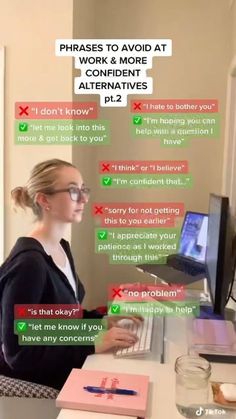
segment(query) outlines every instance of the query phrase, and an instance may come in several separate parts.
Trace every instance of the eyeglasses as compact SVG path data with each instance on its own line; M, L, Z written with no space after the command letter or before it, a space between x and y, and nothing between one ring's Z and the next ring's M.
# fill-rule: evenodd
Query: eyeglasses
M68 187L70 188L56 190L49 192L46 194L52 195L58 193L64 192L68 192L70 195L71 200L77 202L81 201L83 195L87 200L89 198L90 190L90 188L86 187L79 188L77 187Z

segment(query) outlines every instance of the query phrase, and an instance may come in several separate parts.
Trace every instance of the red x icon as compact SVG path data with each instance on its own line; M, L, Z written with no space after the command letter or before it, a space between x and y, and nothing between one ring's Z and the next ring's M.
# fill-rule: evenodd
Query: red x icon
M134 103L134 110L141 110L141 102L139 103Z
M24 308L19 307L17 311L17 314L20 316L25 316L26 314L26 309Z
M103 212L103 206L97 207L99 206L95 206L94 213L95 211L95 216L97 214L101 214L102 216Z
M122 288L117 288L119 289L112 288L113 293L112 298L116 297L116 296L121 297L123 296L119 293L122 291Z
M108 163L109 164L104 164L103 162L102 167L103 165L102 169L103 173L104 171L108 171L109 173L110 169L110 164Z
M30 114L26 111L29 109L29 106L24 106L26 107L20 106L19 105L20 113L19 111L19 116L25 115L27 116Z

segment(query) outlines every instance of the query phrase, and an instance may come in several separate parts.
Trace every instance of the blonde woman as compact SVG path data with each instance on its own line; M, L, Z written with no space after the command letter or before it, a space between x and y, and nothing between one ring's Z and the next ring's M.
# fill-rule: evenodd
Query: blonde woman
M25 237L19 238L0 269L0 299L1 315L0 342L1 346L0 355L0 374L40 383L60 389L64 383L72 368L81 368L88 354L103 352L114 347L127 347L133 345L136 340L136 336L123 328L117 327L114 320L110 322L111 328L104 333L102 341L95 345L79 346L30 346L18 345L18 338L14 333L14 304L71 304L82 303L84 295L84 288L75 271L74 263L69 244L63 237L66 226L70 223L81 222L85 205L89 197L89 189L84 185L82 177L76 167L69 163L58 159L53 159L37 164L33 169L26 186L16 188L11 192L15 205L25 208L30 207L36 217L36 222L32 231ZM102 316L95 311L84 311L84 317L97 318Z

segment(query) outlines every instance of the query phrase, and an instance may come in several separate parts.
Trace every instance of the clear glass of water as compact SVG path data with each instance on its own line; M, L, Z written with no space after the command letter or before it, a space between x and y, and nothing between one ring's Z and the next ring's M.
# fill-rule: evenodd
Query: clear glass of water
M175 365L176 379L176 406L180 414L188 418L196 418L202 416L204 413L204 405L208 404L209 384L209 380L211 372L211 366L209 362L203 358L193 355L184 355L176 359Z

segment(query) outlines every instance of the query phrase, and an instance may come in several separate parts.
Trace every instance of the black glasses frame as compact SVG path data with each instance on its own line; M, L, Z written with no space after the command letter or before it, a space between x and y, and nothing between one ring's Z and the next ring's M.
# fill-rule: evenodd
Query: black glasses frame
M68 192L70 195L71 200L75 202L79 202L82 198L83 194L88 200L90 192L90 188L86 187L79 188L74 186L71 186L71 187L63 189L54 190L46 193L49 195L51 195L63 192ZM76 200L75 197L75 193L77 196Z

